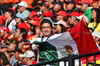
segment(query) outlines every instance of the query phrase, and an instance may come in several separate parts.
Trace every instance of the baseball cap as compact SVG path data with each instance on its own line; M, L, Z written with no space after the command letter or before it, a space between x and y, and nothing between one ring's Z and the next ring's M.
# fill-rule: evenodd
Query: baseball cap
M34 21L33 20L32 25L40 26L40 22L38 21Z
M15 14L15 9L11 8L8 9L12 10Z
M56 23L53 24L61 24L66 27L67 27L67 25L65 21L59 21Z
M24 1L22 1L17 5L27 7L27 3Z
M90 5L91 5L91 2L88 0L81 0L83 1L79 2L79 4L86 3Z
M30 18L34 20L36 21L39 21L39 19L36 15L35 17Z
M76 5L75 1L72 0L72 1L65 2L68 4L70 3L74 4L74 7Z
M53 13L52 12L48 10L49 11L47 11L42 14L46 17L52 17L53 15Z
M94 31L92 34L92 35L97 37L100 38L100 32L98 31Z
M60 15L61 15L65 17L67 17L67 13L65 11L61 10L55 14Z
M73 12L69 14L66 15L71 16L75 16L79 17L80 16L79 12Z
M21 57L28 58L33 58L34 59L36 57L34 52L30 50L28 50L23 54L18 55Z
M27 30L29 30L29 28L25 23L21 23L17 25L17 28L23 28Z
M29 18L33 18L31 17L38 15L36 11L31 11L29 15Z
M8 27L4 27L0 28L7 32L9 33L10 31Z
M20 13L17 13L15 17L17 18L21 18L21 19L25 20L25 16Z

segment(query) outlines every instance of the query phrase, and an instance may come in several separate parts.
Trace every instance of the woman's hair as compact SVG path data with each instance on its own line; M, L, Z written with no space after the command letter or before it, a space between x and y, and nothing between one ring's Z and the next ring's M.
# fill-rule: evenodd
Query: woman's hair
M95 10L96 14L96 22L99 23L100 21L100 9L96 8L91 9L94 10ZM89 21L93 22L95 20L92 19Z
M3 62L3 64L4 66L10 64L8 60L7 59L7 58L3 52L0 52L0 62L2 58ZM1 62L0 65L2 65Z
M26 36L28 32L27 30L23 28L18 28L20 29L20 33L23 34L22 36L25 41L26 37Z
M66 32L66 27L64 25L60 24L61 28L61 33Z

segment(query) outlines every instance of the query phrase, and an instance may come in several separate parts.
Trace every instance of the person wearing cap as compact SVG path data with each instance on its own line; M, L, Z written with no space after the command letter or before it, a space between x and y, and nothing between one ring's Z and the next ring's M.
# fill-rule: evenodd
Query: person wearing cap
M23 22L24 22L25 18L25 16L21 14L17 13L15 17L17 18L15 20L17 24L19 24Z
M72 26L72 27L76 25L80 20L81 19L76 18L80 16L79 12L73 12L67 15L69 16L67 23L70 23L68 24Z
M44 15L42 16L52 18L53 14L51 11L48 10L42 14Z
M63 10L63 3L60 1L54 3L53 12L53 17L52 18L53 22L57 22L56 18L56 14L54 14L61 10Z
M40 35L41 32L40 27L40 22L38 17L36 16L32 16L32 19L30 16L28 20L30 25L30 31L29 31L27 36L27 40L32 40Z
M88 16L89 22L90 24L91 16L91 12L92 14L91 8L88 7L92 4L91 3L89 0L82 0L84 1L80 2L81 6L81 10L84 14L87 18Z
M66 10L67 14L69 14L74 11L75 7L76 9L76 4L74 0L73 0L66 2L67 6L66 4Z
M5 26L9 28L10 32L14 32L14 30L13 26L17 25L16 24L16 22L14 18L14 14L15 14L13 10L11 9L9 9L5 11L5 14L4 14L7 19L5 23Z
M4 41L7 43L7 48L10 53L10 64L13 66L15 62L19 61L15 59L14 52L13 51L17 49L18 49L19 45L19 42L16 40L11 39L9 40Z
M9 28L5 27L2 27L1 30L2 34L1 39L2 37L1 43L4 43L6 39L10 37L11 35L10 36L10 32Z
M24 1L22 1L18 4L19 8L19 12L17 13L24 15L25 19L26 18L28 17L30 12L26 9L27 7L27 3Z
M65 21L58 21L57 23L53 23L56 25L56 33L59 33L57 34L62 33L66 32L66 29L67 25Z
M98 31L94 31L92 34L93 37L99 50L100 50L100 32Z
M23 58L23 65L33 65L37 63L35 60L36 56L34 52L32 50L28 50L23 54L21 54L18 56Z
M57 21L67 21L66 16L67 18L67 13L65 11L61 10L60 11L56 13L57 17Z
M45 0L44 5L45 3L45 5L48 9L49 10L53 12L52 9L53 11L53 5L54 7L53 2L53 0Z

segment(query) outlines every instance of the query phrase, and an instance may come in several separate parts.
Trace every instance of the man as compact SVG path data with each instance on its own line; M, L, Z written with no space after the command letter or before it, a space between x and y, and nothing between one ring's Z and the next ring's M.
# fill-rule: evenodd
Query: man
M27 50L24 54L20 54L19 57L23 57L23 65L32 65L37 63L35 60L36 55L35 54L32 50Z
M37 41L42 42L47 41L59 36L60 35L62 34L56 35L52 35L52 31L53 27L51 20L47 19L43 19L40 26L41 30L43 34L44 35L38 38L36 38L30 42L34 43L34 41ZM53 53L56 54L55 52L48 53L48 52L44 50L40 50L39 53L41 54L39 54L39 58L40 62L45 62L50 61L56 59L58 58L56 57L53 55L52 56ZM42 54L40 53L44 52L44 54ZM54 50L50 50L48 51L52 51ZM34 45L33 43L32 47ZM39 48L41 49L41 47ZM55 65L57 65L56 63Z
M75 1L71 0L73 1L68 1L66 7L67 11L66 9L67 14L69 14L74 11L76 5Z
M45 3L45 5L48 9L48 10L52 11L53 9L53 5L54 7L53 2L53 0L48 0L50 1L45 0L44 5Z
M23 1L22 1L18 4L19 8L19 12L17 13L23 14L25 17L26 19L28 17L30 12L26 9L27 7L27 3Z
M75 26L80 20L76 17L79 17L81 15L77 12L73 12L67 15L69 16L67 23L70 24L71 27Z
M22 42L22 41L26 41L27 30L23 28L18 28L15 33L15 37L17 41Z
M56 2L55 3L53 9L53 17L51 19L54 21L52 22L57 22L56 18L56 14L54 14L61 10L63 10L63 3L60 1Z
M13 26L15 26L16 25L15 19L14 19L14 11L12 9L9 9L5 11L5 14L4 14L7 19L6 21L5 26L9 28L10 32L14 32ZM14 25L12 26L12 25Z
M83 2L81 2L81 10L84 14L87 18L88 16L89 22L90 24L91 16L91 11L92 13L91 8L88 7L92 4L91 3L89 0L83 0Z

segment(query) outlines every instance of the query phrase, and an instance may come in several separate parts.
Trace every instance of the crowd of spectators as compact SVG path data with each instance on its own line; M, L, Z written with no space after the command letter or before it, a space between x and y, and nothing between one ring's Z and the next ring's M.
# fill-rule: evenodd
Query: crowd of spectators
M46 56L46 52L48 51L44 51L44 54L39 55L39 49L40 49L39 45L35 44L34 41L42 42L47 41L64 33L68 31L80 22L80 20L83 20L84 24L89 30L95 41L98 48L99 50L100 48L100 0L0 0L0 66L14 66L31 65L39 63L48 61L50 59ZM55 58L51 60L58 59L56 58ZM57 66L56 63L55 66Z

